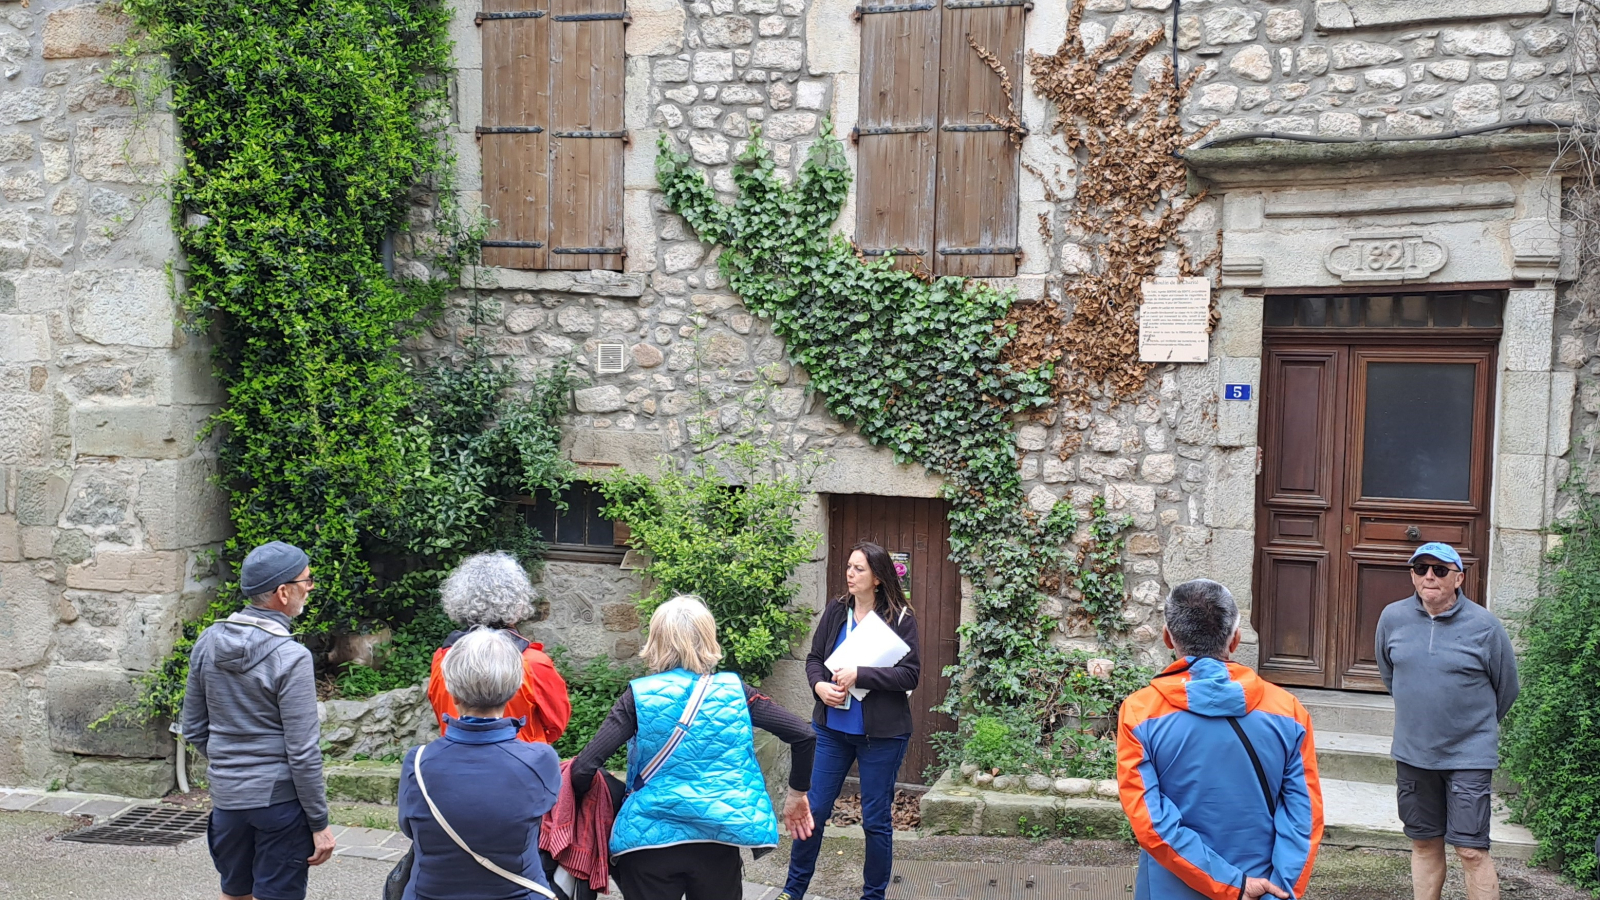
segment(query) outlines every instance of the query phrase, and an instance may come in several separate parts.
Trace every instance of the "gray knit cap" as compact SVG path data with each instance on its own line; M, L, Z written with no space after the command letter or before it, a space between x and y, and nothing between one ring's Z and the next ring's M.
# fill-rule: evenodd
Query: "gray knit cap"
M299 548L281 541L274 541L255 548L245 558L240 568L239 577L241 592L248 598L272 591L283 584L295 580L309 564L309 556Z

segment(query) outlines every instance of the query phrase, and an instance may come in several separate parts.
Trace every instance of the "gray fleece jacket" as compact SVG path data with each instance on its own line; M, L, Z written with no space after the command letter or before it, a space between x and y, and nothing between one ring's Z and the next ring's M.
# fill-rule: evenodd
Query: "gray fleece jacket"
M328 826L328 813L320 747L320 733L311 653L289 635L290 617L280 612L251 607L205 629L192 648L182 719L183 737L208 759L207 773L213 805L220 809L250 809L298 799L314 832Z
M1516 658L1506 630L1497 616L1458 593L1456 604L1437 617L1431 616L1416 595L1389 605L1381 612L1376 632L1375 649L1381 677L1395 699L1395 721L1391 757L1418 768L1435 770L1494 769L1498 764L1498 726L1511 707L1519 691Z

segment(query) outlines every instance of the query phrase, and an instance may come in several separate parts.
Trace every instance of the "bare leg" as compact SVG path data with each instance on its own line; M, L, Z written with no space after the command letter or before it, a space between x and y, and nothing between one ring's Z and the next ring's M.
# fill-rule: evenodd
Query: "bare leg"
M1491 857L1487 850L1473 848L1457 847L1456 852L1464 867L1466 887L1468 900L1499 900L1500 895L1497 874Z
M1446 859L1444 838L1425 840L1414 840L1411 861L1414 900L1440 900L1441 893L1446 874Z

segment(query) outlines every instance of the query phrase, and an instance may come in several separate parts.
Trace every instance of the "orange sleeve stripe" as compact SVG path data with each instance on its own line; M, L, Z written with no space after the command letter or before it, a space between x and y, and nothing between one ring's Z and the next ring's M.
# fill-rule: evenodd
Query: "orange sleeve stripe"
M1300 749L1305 775L1306 788L1310 798L1312 822L1309 851L1306 862L1296 886L1295 896L1304 897L1307 891L1324 832L1324 808L1316 757L1313 727L1309 713L1296 699L1294 713L1296 720L1302 724L1306 732Z

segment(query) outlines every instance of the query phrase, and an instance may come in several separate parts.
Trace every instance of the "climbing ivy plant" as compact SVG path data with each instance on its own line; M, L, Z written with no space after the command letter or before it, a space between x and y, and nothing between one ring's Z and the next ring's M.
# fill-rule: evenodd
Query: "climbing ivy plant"
M984 283L955 277L928 278L895 268L890 258L866 262L845 238L830 231L845 200L851 173L829 124L791 186L779 181L770 152L758 138L750 142L733 175L738 194L731 206L719 200L701 172L663 140L657 160L657 176L668 203L706 242L723 246L718 265L749 310L768 319L833 415L856 425L871 442L889 447L899 461L917 461L945 478L953 558L974 585L975 621L964 625L957 692L974 703L1020 704L1029 694L1029 672L1052 651L1048 637L1056 622L1043 614L1041 584L1048 573L1077 568L1069 541L1078 527L1077 515L1067 502L1042 513L1027 505L1018 468L1012 418L1052 403L1050 363L1019 369L1003 359L1016 326L1005 321L1015 296Z

